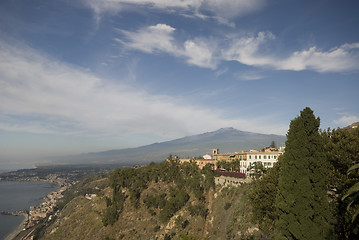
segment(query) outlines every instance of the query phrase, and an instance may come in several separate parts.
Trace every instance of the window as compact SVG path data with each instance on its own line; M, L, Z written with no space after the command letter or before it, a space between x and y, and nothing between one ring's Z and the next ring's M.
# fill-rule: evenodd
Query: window
M264 159L266 159L266 155L264 155Z
M257 155L255 155L255 159L257 159Z
M259 159L261 159L261 155L259 155Z
M275 160L277 156L274 156L274 158Z
M249 159L251 159L251 155L249 155Z

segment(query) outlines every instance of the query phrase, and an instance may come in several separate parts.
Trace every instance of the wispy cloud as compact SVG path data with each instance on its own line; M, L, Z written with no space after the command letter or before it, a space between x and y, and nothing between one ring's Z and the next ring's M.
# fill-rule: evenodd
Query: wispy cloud
M166 24L157 24L157 25L146 27L134 32L122 30L117 30L125 36L125 39L118 38L114 39L128 48L142 51L148 53L155 53L162 52L179 57L184 58L188 64L206 68L210 68L214 69L217 65L216 58L214 57L215 51L211 50L217 48L214 43L204 39L198 38L192 40L188 40L183 43L177 43L173 35L176 29Z
M344 44L338 47L335 47L326 51L321 50L314 46L306 50L298 51L294 52L292 55L285 59L280 59L282 60L277 64L279 65L273 64L275 68L283 70L293 70L297 71L304 70L312 70L320 72L342 72L354 70L359 70L359 43L355 43L353 44Z
M273 59L273 57L263 54L260 50L268 46L268 42L275 39L275 36L270 32L260 32L255 36L245 36L241 37L235 36L231 37L229 41L230 42L228 46L222 50L222 56L224 60L231 61L236 61L246 65L255 66L265 66L269 64Z
M267 50L273 40L275 40L275 36L270 32L259 32L257 36L243 37L237 39L233 39L229 48L223 51L223 57L227 60L237 61L243 64L252 66L265 67L278 70L291 70L295 71L310 70L321 72L343 72L355 70L359 70L359 43L347 44L332 48L327 51L321 50L315 46L305 50L295 51L287 57L281 57Z
M217 70L215 74L216 74L216 77L219 77L227 73L228 72L228 68L226 67L218 70Z
M175 41L175 28L165 24L157 24L157 25L146 27L134 32L129 31L119 30L125 37L115 39L128 48L142 51L148 53L157 53L162 52L185 59L188 64L211 69L216 69L219 64L224 61L235 61L246 65L277 70L285 70L298 71L309 70L319 72L345 72L359 70L359 43L346 44L324 51L315 46L305 50L294 51L287 56L281 56L280 53L275 53L270 49L277 37L270 32L260 32L256 35L242 36L232 36L225 41L219 38L214 38L208 39L199 37L181 42ZM254 80L262 77L257 75L255 76L243 76L245 80Z
M126 37L126 41L116 37L116 41L117 41L123 44L129 48L136 49L145 52L150 53L154 53L158 51L172 53L170 54L178 55L180 51L174 44L174 40L173 33L176 29L166 24L156 24L158 25L151 26L141 29L136 32L132 32L123 30L117 30L121 33Z
M255 11L262 9L265 4L265 0L253 0L249 1L245 0L224 0L220 1L216 0L83 0L83 3L94 11L95 17L97 21L100 21L102 15L108 13L113 14L136 7L146 7L158 9L165 11L170 11L174 12L173 9L178 14L205 19L215 19L219 22L225 24L233 24L230 20L236 17L242 16Z
M250 81L263 79L264 77L264 76L258 73L254 72L242 72L240 73L236 73L235 76L238 80Z
M0 42L0 130L42 133L83 135L90 134L113 134L117 135L148 134L159 136L164 133L168 137L173 138L195 133L199 133L227 126L232 126L251 131L267 132L264 125L245 119L225 119L219 109L211 109L199 106L183 104L180 99L162 95L151 95L139 89L123 84L114 84L98 77L87 70L78 68L46 57L27 47L16 47ZM210 120L207 116L211 116Z

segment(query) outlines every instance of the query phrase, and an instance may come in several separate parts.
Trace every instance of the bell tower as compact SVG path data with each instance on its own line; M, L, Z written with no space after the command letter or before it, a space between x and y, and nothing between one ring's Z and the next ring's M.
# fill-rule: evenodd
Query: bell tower
M213 156L218 154L219 153L219 149L218 148L214 148L213 150L212 148L212 152Z

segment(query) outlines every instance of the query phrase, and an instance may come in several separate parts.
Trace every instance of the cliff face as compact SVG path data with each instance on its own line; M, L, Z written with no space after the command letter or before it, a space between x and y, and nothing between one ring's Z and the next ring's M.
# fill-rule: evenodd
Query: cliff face
M156 195L166 193L168 197L175 186L175 183L155 182L149 183L147 188L142 191L137 207L131 202L128 189L123 189L122 192L125 197L122 210L117 221L105 227L102 221L104 213L107 207L106 200L112 197L113 191L110 187L103 185L104 180L101 180L103 189L101 190L96 186L96 182L91 182L91 188L87 186L87 189L97 189L97 196L90 199L83 196L76 197L63 208L58 218L43 231L43 236L39 239L137 239L179 239L184 236L190 236L198 238L219 239L223 239L238 238L255 233L256 229L250 222L250 210L248 200L248 195L249 183L238 187L223 187L219 185L203 193L204 198L200 199L189 192L189 199L175 214L165 221L161 220L161 209L152 207L145 203L149 195ZM206 212L200 212L196 206L203 206Z

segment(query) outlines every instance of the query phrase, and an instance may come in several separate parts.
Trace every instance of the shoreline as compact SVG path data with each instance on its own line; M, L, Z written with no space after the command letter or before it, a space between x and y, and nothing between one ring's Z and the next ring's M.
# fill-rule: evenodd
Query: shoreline
M5 237L4 240L15 240L22 233L29 229L27 229L28 224L30 220L30 213L28 208L26 211L21 211L7 212L5 211L1 213L0 214L6 215L21 216L23 217L23 219L16 228ZM55 182L49 181L38 181L30 180L32 181L27 180L23 181L19 180L12 181L4 180L0 180L0 182L21 182L48 183L54 190L50 192L49 192L44 196L40 198L40 203L36 206L40 206L44 203L47 202L47 196L53 192L57 192L60 188L60 184Z
M4 240L11 240L15 239L17 235L21 233L26 226L27 224L28 218L28 214L26 213L23 213L15 215L18 216L22 215L24 218L22 222L9 234L6 236Z

